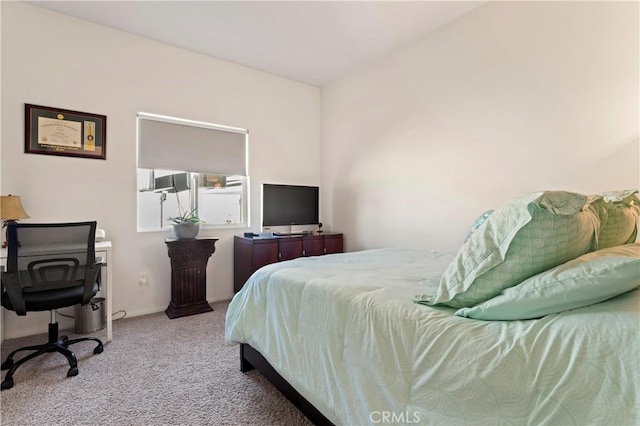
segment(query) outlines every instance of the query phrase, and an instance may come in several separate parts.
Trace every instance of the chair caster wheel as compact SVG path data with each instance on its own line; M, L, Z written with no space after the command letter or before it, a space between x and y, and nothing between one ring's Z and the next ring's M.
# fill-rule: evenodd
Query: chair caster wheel
M12 388L14 385L14 383L13 378L9 378L3 381L2 381L0 390L4 390Z
M60 337L60 339L63 343L64 342L68 341L68 336L64 335Z
M104 348L102 347L104 346L100 345L96 347L93 352L95 354L99 354L103 353Z
M79 372L77 367L72 367L68 370L67 375L67 377L72 377L78 375L78 371Z
M13 365L14 364L12 359L7 359L6 361L1 364L1 367L0 365L1 370L6 370L10 369Z

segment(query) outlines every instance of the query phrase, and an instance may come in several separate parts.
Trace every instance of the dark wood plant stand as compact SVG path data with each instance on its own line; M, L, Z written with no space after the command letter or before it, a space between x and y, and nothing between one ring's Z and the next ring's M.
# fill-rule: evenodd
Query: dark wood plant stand
M202 239L166 240L171 266L171 301L165 312L170 319L207 312L213 311L206 298L206 268L209 257L214 253L217 239L207 238Z

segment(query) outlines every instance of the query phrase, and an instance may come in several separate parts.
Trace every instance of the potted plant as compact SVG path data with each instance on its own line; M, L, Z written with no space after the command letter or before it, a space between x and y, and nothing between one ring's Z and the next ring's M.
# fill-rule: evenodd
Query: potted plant
M177 239L195 239L199 232L200 224L205 222L198 217L195 208L189 211L183 210L178 196L178 206L180 215L175 217L170 217L168 220L172 222L174 233Z

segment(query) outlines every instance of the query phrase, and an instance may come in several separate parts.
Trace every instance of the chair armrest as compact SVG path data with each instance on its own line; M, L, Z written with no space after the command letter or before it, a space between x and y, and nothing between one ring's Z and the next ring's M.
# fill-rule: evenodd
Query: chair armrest
M84 288L82 305L88 304L95 293L93 291L94 283L98 280L101 267L103 263L101 258L97 258L93 264L87 266L85 270L84 283Z
M16 314L22 316L26 315L26 308L19 273L15 272L5 272L3 271L1 275L1 280L3 288L7 291L7 295Z
M102 287L101 279L101 275L102 267L106 267L107 265L107 263L106 258L100 257L96 257L96 262L98 262L100 263L100 267L98 270L98 274L96 280L98 281L99 289Z

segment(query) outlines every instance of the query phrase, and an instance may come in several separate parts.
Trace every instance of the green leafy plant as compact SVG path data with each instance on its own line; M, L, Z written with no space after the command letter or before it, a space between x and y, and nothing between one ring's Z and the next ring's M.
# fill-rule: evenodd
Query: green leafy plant
M167 219L174 224L187 224L185 223L199 224L206 223L201 219L200 219L196 212L196 209L189 210L183 209L178 192L176 190L176 196L178 208L180 215L175 217L170 217Z
M198 217L195 209L190 211L186 211L179 216L167 218L174 224L182 224L186 223L201 224L206 222L202 220Z

